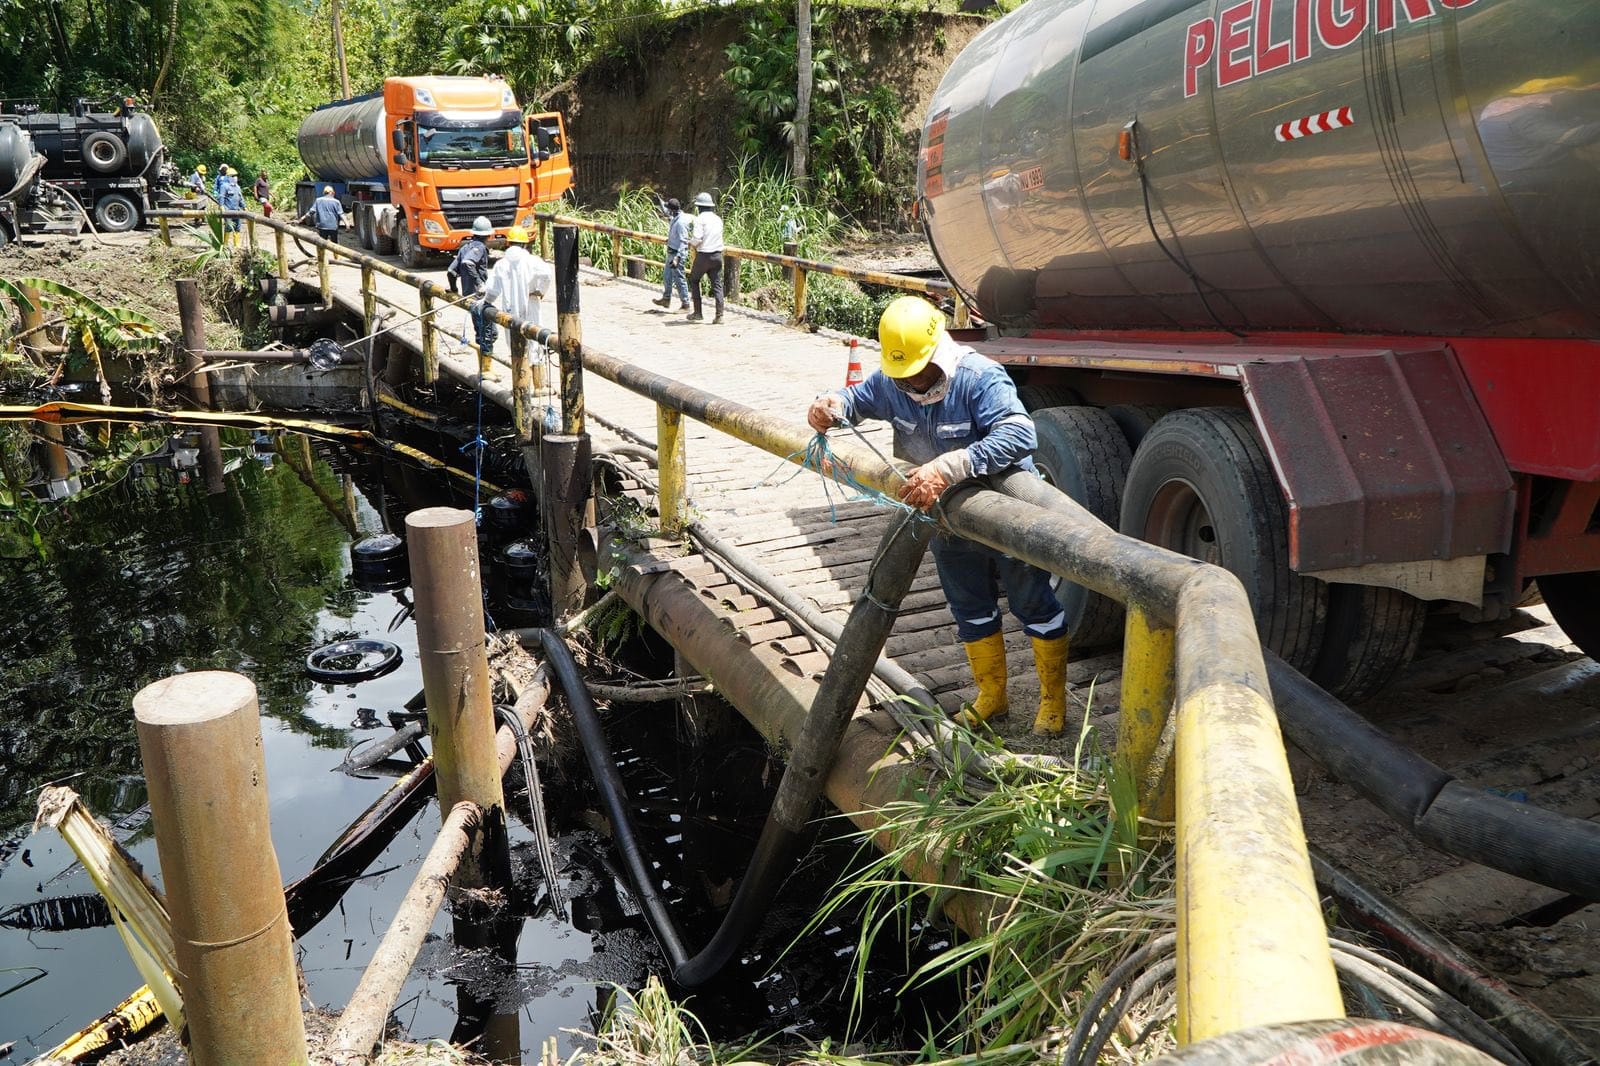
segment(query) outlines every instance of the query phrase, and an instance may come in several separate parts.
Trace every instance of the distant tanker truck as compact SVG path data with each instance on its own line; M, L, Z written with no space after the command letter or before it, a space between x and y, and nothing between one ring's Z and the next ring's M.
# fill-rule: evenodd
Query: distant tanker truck
M138 228L150 208L164 205L175 177L155 121L127 97L112 110L97 110L90 100L78 99L70 113L45 112L31 105L13 103L7 113L0 113L0 131L9 126L22 132L45 161L37 177L47 184L36 192L36 210L17 213L24 232L54 231L60 223L41 221L46 215L53 219L63 191L79 201L101 231L120 232Z
M1600 655L1600 152L1600 4L1583 0L1033 0L976 37L946 73L923 127L919 164L920 212L945 273L989 324L977 348L1009 367L1038 423L1040 465L1057 484L1122 531L1232 569L1252 596L1263 641L1327 689L1357 700L1380 688L1414 653L1427 602L1450 601L1489 618L1512 608L1534 578L1556 620L1586 653ZM1117 605L1072 587L1062 592L1080 635L1103 641L1121 632Z
M407 266L422 266L429 253L454 250L467 236L475 217L486 216L501 236L513 224L531 225L536 204L557 200L573 183L563 121L554 112L525 118L508 84L495 77L397 77L386 79L381 92L323 105L306 118L299 129L298 148L311 178L297 184L297 211L303 213L325 185L331 185L352 215L358 244L384 255L398 250Z

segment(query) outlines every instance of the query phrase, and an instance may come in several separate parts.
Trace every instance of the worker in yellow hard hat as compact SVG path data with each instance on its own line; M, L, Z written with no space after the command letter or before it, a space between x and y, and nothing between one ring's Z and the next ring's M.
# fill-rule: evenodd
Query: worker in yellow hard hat
M506 232L507 250L490 271L479 301L473 304L473 318L478 327L478 346L481 356L486 357L493 350L495 338L494 322L484 314L492 306L518 320L537 327L542 324L541 300L554 287L554 273L550 265L528 247L530 239L529 231L521 226L511 226Z
M899 494L912 507L930 511L950 486L976 477L1003 491L1026 498L1044 488L1030 457L1037 443L1034 424L1022 405L1013 383L1002 366L950 338L941 311L919 297L903 296L889 303L879 320L880 368L860 384L817 396L808 412L808 423L819 432L865 419L887 419L894 427L894 455L915 464ZM1067 619L1053 592L1049 573L981 545L940 533L931 545L942 587L977 684L977 696L961 712L970 725L1008 712L1006 657L998 597L1003 585L1010 609L1031 639L1041 692L1033 729L1038 734L1056 734L1064 729L1066 710Z
M185 184L191 194L189 199L196 199L205 192L207 177L207 167L202 163L198 163L191 174L186 180Z

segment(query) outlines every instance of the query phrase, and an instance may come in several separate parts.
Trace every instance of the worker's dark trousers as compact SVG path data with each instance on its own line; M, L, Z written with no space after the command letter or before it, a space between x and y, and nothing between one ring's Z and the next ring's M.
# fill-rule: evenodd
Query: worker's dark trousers
M701 279L707 275L711 278L712 294L714 298L716 316L720 318L724 310L723 267L723 256L722 252L708 253L696 252L688 283L692 294L693 306L692 316L699 318L702 314L702 298Z
M338 243L339 232L337 229L325 230L319 228L317 232L319 236L323 239L334 243Z

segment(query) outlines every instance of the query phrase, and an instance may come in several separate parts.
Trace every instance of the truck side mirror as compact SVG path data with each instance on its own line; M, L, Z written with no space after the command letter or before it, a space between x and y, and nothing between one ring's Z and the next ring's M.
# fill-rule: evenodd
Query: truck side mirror
M392 132L391 139L394 150L399 153L404 153L405 149L405 138L402 130L397 128Z

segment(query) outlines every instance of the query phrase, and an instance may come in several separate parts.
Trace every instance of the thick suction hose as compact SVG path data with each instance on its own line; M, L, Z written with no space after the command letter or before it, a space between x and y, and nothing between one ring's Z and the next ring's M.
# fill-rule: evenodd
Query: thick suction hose
M894 622L899 605L915 577L933 531L933 524L908 515L885 532L863 593L851 613L790 757L754 854L734 900L709 944L691 957L661 894L639 841L625 789L579 669L566 645L552 630L541 630L540 641L558 682L567 695L604 810L613 825L614 840L647 919L672 967L674 980L686 987L698 987L718 974L765 917L781 883L791 873L810 815L823 789L838 746Z

